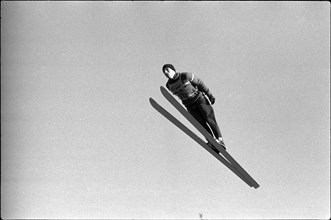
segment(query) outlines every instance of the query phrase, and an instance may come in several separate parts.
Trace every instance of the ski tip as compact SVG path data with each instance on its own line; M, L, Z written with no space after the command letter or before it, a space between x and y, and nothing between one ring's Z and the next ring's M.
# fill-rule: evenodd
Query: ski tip
M149 98L149 101L151 105L155 108L156 107L160 105L152 98Z
M164 93L168 91L162 86L160 86L161 93Z

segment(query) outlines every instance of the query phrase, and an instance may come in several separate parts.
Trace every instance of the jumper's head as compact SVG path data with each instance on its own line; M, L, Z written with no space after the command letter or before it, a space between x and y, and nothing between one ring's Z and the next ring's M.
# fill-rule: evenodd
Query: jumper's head
M175 67L171 64L165 64L164 66L163 64L162 70L164 74L167 78L173 79L175 76L176 72Z

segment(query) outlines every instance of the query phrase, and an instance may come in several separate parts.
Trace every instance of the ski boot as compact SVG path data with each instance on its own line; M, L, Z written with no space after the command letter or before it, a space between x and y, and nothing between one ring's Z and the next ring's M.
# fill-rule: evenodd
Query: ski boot
M207 145L218 154L221 152L216 148L215 148L208 140Z
M224 149L225 151L226 149L225 144L222 137L217 138L219 139L215 139L217 143L221 145Z

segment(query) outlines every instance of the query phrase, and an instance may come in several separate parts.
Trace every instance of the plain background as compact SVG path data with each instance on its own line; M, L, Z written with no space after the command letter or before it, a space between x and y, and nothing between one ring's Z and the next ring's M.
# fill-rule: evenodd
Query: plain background
M330 213L330 4L325 2L49 2L1 2L1 218L76 218L199 218L199 212L206 218L266 218L329 219ZM256 189L250 188L217 160L154 110L147 100L152 97L186 125L192 127L161 95L158 87L167 81L160 69L164 63L172 63L178 70L191 72L204 81L216 98L214 109L229 152L262 187Z

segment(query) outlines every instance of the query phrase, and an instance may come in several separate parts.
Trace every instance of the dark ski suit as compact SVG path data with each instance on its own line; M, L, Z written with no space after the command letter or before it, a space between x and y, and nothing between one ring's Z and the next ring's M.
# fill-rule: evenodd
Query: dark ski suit
M215 99L211 93L208 88L203 82L203 81L196 77L194 74L185 72L181 73L176 72L174 79L169 79L165 86L174 94L179 97L189 113L213 136L216 138L222 137L218 124L217 124L213 108L210 102L206 97L206 96L210 99Z

